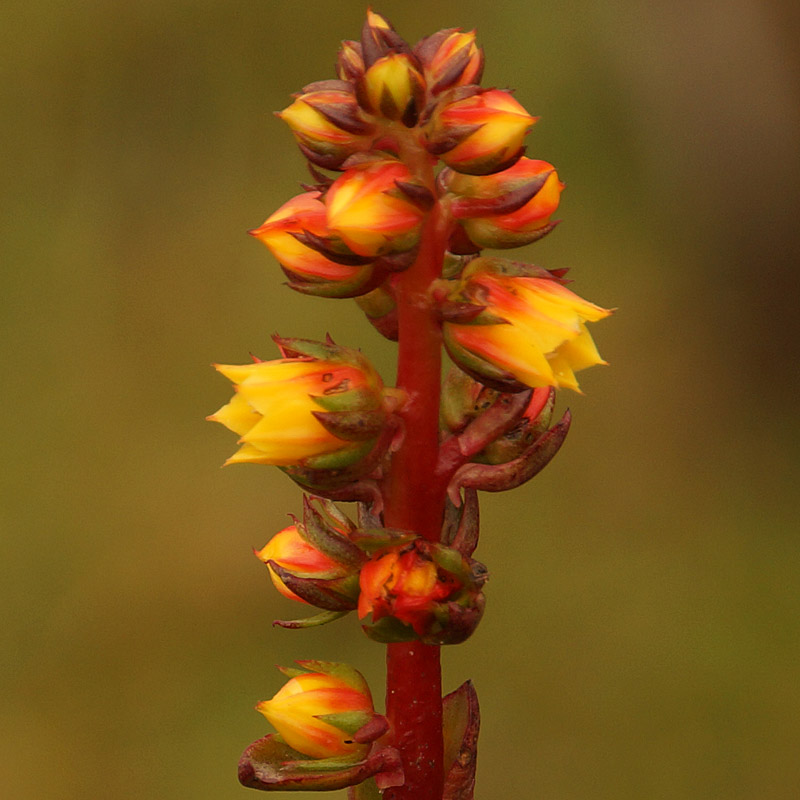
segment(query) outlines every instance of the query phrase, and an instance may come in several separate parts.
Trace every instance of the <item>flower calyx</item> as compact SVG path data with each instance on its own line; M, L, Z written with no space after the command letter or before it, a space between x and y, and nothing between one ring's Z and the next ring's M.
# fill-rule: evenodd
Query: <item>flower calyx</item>
M535 476L557 453L568 433L571 417L569 411L551 428L556 392L553 387L543 387L516 393L503 393L479 383L454 367L446 378L443 392L442 427L449 432L441 443L437 473L448 485L449 509L462 507L461 490L465 488L467 501L476 489L495 492L515 488ZM456 529L446 514L445 531ZM443 536L443 542L449 542L454 534Z
M403 778L399 755L395 749L378 745L377 740L389 729L385 718L375 712L369 688L360 673L345 664L321 661L297 661L297 668L280 668L289 680L271 700L259 703L256 707L278 731L254 742L245 751L239 763L239 780L245 786L262 790L335 790L355 785L373 777L380 788L401 785Z

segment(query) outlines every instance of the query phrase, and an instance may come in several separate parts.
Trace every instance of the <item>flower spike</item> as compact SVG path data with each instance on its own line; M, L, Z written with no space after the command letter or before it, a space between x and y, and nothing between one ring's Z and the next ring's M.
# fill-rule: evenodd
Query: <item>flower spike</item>
M566 269L549 270L517 260L481 255L484 249L510 249L535 242L553 230L564 184L552 163L525 156L526 136L537 121L509 91L480 85L485 61L474 31L445 28L410 46L385 17L369 8L359 38L341 43L334 76L305 85L278 115L288 126L311 171L301 190L250 233L272 252L293 291L322 298L353 299L379 334L398 343L397 385L387 387L361 351L338 346L328 334L322 341L274 336L280 358L215 368L233 383L233 398L208 418L237 433L239 449L225 463L274 464L305 491L302 513L255 552L280 595L311 609L309 618L277 620L272 624L294 630L317 627L356 611L360 627L371 640L387 644L386 717L376 712L364 677L345 664L307 660L282 670L288 682L273 696L256 707L277 729L247 747L238 766L242 785L263 791L347 790L347 800L473 800L480 712L476 693L469 682L442 698L439 645L461 643L472 634L483 616L488 569L473 557L479 541L479 490L497 492L517 487L537 474L557 454L570 428L571 412L553 417L558 389L579 390L575 373L603 361L588 328L612 313L567 289ZM334 503L358 502L356 521ZM454 364L442 382L442 347Z

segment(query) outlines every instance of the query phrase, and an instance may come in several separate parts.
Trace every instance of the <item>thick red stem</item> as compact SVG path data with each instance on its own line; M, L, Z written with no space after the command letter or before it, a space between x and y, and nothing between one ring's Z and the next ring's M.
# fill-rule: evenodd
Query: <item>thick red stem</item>
M419 253L414 265L400 275L396 287L399 328L398 387L406 391L408 401L402 413L405 425L404 439L394 456L385 494L385 521L388 526L414 531L429 540L439 541L445 498L443 483L435 477L438 454L441 365L441 326L429 291L432 281L440 277L448 232L448 222L437 202L426 222ZM443 788L442 691L439 647L413 642L387 645L387 714L392 730L392 743L401 753L405 775L405 785L384 791L384 800L441 800Z

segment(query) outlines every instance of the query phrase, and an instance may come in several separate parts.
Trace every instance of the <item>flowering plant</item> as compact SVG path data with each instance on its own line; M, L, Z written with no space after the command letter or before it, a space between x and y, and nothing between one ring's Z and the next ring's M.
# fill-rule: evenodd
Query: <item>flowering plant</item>
M259 790L348 788L349 800L472 800L479 721L477 694L469 681L443 698L439 647L462 642L474 632L484 613L487 569L472 557L479 536L478 490L497 492L520 486L546 466L562 446L572 421L569 410L552 422L558 389L579 390L575 373L603 362L588 327L612 313L567 289L565 271L482 254L483 248L512 249L550 234L564 185L551 163L524 156L524 140L536 120L508 91L479 86L485 60L472 32L442 30L410 46L384 17L369 9L359 41L342 42L335 78L307 85L281 113L309 166L313 182L251 231L274 255L294 291L325 298L352 298L379 332L399 344L396 385L386 385L361 351L333 343L275 337L280 359L216 368L234 384L234 397L209 418L239 435L239 450L225 462L276 465L304 489L303 514L255 551L281 595L317 612L303 619L276 621L282 628L305 628L332 622L354 611L365 634L387 646L386 715L376 712L366 681L351 666L321 661L300 661L276 696L256 706L277 730L246 748L238 769L242 784ZM347 516L334 501L356 502L356 514ZM443 349L453 364L442 382Z

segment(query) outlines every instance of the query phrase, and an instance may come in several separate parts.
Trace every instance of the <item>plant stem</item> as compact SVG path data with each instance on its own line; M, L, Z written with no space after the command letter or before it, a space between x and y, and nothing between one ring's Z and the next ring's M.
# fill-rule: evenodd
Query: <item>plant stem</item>
M418 256L414 264L397 278L396 293L399 327L398 386L407 392L408 401L402 413L405 425L404 439L392 460L392 467L385 493L385 520L387 525L413 531L431 541L439 541L445 498L440 481L434 480L438 455L441 372L441 328L429 292L430 284L440 276L448 235L449 223L438 202L433 207L425 226ZM387 714L392 730L392 743L401 752L405 774L405 784L384 792L384 800L441 800L443 785L442 692L439 647L412 642L387 645Z

